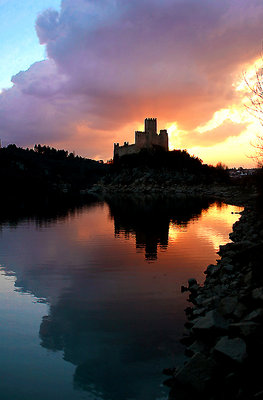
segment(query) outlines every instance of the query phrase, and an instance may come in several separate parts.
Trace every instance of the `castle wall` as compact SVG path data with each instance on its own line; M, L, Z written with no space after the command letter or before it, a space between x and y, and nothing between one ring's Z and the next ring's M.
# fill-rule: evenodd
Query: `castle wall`
M139 131L135 132L135 144L140 150L144 148L150 148L151 146L151 135L147 132L137 132Z
M124 155L137 153L143 149L151 149L155 146L158 146L162 148L166 151L168 151L168 135L167 130L161 130L159 135L156 133L157 125L157 120L153 118L148 118L150 119L145 119L145 132L139 131L135 131L135 144L130 145L125 141L123 146L119 146L120 143L114 144L114 157L118 156L120 157Z
M118 156L120 157L128 154L132 154L136 153L140 151L141 150L137 148L135 144L130 144L132 145L116 146L115 144L114 151L114 157Z
M159 144L165 151L169 151L168 138L168 134L167 130L161 130L159 136Z
M162 147L165 151L168 151L168 134L166 130L162 130L159 134L147 132L135 132L135 145L140 149L141 149L145 148L150 149L154 146L158 146Z

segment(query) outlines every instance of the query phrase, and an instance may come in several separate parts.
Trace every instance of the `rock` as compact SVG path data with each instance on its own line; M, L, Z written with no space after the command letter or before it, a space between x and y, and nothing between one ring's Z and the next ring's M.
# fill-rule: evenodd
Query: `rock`
M234 243L229 243L220 247L219 255L221 256L216 265L209 265L205 271L206 279L203 286L199 286L194 278L188 280L189 299L195 306L188 314L188 319L192 322L186 325L190 328L184 342L189 347L185 350L185 354L193 357L175 375L173 388L174 399L187 400L197 397L202 392L202 399L216 400L225 398L245 400L249 398L263 398L261 390L260 379L255 360L256 354L260 360L262 351L263 317L263 282L261 270L263 259L263 221L262 216L257 214L254 209L247 209L242 213L241 222L234 223L233 232L230 236ZM246 377L247 372L249 380L252 375L256 385L247 386ZM210 193L218 193L219 188L211 188ZM232 198L229 192L229 200ZM211 391L208 390L211 383Z
M260 288L255 288L252 292L252 298L255 300L259 300L263 301L263 287L258 287Z
M251 282L252 278L252 271L250 271L244 276L243 280L245 284L249 284Z
M186 326L184 327L190 330L193 326L194 324L194 322L190 321L186 321L188 322L185 322L184 326Z
M199 352L203 353L205 349L205 345L204 342L197 340L189 346L185 351L185 353L186 355L191 357L192 356L196 353L200 353Z
M202 316L205 312L206 310L203 306L202 308L198 308L194 309L192 313L194 317Z
M205 300L203 300L202 305L203 306L205 307L210 306L217 307L219 303L220 299L218 296L214 296L210 297Z
M257 392L254 396L255 400L263 400L263 391L259 391L261 392Z
M207 268L204 273L210 276L212 276L221 268L218 265L210 264Z
M245 318L244 316L244 321L258 321L262 320L263 316L263 309L259 308L260 309L257 309L248 314Z
M229 273L233 272L234 268L234 266L230 264L224 264L222 269L227 272Z
M197 295L193 300L192 295L194 295L194 292L191 292L191 300L193 303L194 304L198 306L199 306L203 305L204 297L201 295Z
M220 300L218 311L223 316L228 316L234 312L238 303L238 298L235 296L227 296Z
M230 333L234 335L239 335L244 337L248 337L254 335L257 329L260 325L260 324L250 321L242 321L244 322L234 323L230 324L229 327Z
M229 325L228 321L221 316L217 311L213 310L211 310L203 317L198 318L192 329L193 329L194 333L199 334L208 334L212 333L212 331L220 332L225 331L227 330Z
M190 289L193 285L197 285L197 283L196 279L192 278L188 279L188 285Z
M176 380L183 385L189 386L199 393L204 391L212 380L215 375L216 369L216 365L215 361L210 358L208 358L201 353L197 353L176 373L175 378Z
M196 294L198 292L199 286L198 284L194 284L188 287L190 288L188 289L192 294Z
M188 317L192 315L193 311L193 308L191 307L186 307L184 311L185 313Z
M187 335L183 336L180 340L180 343L186 346L190 346L194 341L194 339L192 335L190 336L191 335Z
M164 375L173 376L174 376L177 370L176 368L164 368L162 372Z
M240 320L247 312L248 310L247 308L243 303L239 302L236 307L233 313L233 315L235 318Z
M245 359L247 357L246 348L246 344L243 339L239 338L235 338L231 339L226 336L224 336L217 342L214 348L214 353L222 355L227 358L235 362L242 363Z
M163 385L168 386L166 387L172 388L174 384L174 380L173 378L170 378L166 379L163 383Z

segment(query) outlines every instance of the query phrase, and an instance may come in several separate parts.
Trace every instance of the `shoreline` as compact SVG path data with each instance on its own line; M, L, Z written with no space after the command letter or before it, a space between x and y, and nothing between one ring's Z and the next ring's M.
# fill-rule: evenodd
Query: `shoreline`
M251 206L255 203L255 199L257 195L256 189L253 185L245 188L238 185L206 184L186 185L188 184L166 185L153 184L149 185L143 183L141 184L136 183L136 184L125 185L121 184L105 184L99 183L86 190L83 190L81 194L104 195L119 194L132 195L136 195L140 194L145 195L157 195L161 194L163 195L186 196L195 196L222 201L229 204L243 207L247 206Z
M190 358L183 366L166 370L163 372L171 377L164 383L171 388L168 400L186 400L193 396L200 395L205 400L263 399L263 384L257 367L263 356L263 323L263 276L261 270L263 266L263 227L262 216L256 211L254 196L241 199L237 204L232 197L232 204L241 205L242 201L245 208L239 220L235 223L229 236L232 242L221 246L218 253L220 257L215 265L209 265L205 271L206 277L204 284L200 286L193 277L189 279L187 288L182 287L182 291L189 291L189 301L192 305L185 310L187 319L184 335L181 341L186 347L185 354Z
M218 253L220 257L215 265L209 265L205 270L206 278L202 286L197 283L194 277L189 279L187 288L182 287L182 291L189 291L189 305L186 309L186 319L184 336L181 341L185 346L185 353L188 359L183 366L168 368L163 372L170 377L163 383L170 387L169 400L188 400L194 396L200 396L204 400L236 400L263 399L263 384L258 366L263 356L263 276L261 270L263 266L263 219L256 206L257 196L255 187L243 188L239 186L218 185L189 185L163 186L139 184L134 185L98 184L93 189L95 193L110 195L114 193L120 195L153 195L197 196L238 206L244 207L240 218L233 226L229 236L232 242L222 245Z

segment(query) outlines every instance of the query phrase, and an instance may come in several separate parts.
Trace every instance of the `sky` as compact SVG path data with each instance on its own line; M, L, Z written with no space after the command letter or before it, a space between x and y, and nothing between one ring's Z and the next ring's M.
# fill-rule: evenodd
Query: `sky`
M252 167L256 166L254 145L263 131L261 123L246 110L248 91L243 79L244 73L252 83L256 69L260 65L263 33L263 5L262 0L121 0L23 0L0 0L0 137L4 146L13 143L25 147L31 147L38 143L66 149L86 157L106 160L112 157L113 143L134 142L134 131L142 129L145 117L157 117L159 129L168 129L170 149L186 149L209 165L222 162L230 167L237 166Z

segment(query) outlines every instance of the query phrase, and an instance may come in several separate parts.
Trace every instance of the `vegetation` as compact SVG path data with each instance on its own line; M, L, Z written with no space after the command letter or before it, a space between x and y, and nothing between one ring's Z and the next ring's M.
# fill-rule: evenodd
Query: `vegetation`
M10 202L10 197L14 200L13 204L24 199L28 204L37 198L37 204L48 202L50 207L51 202L61 203L65 202L62 198L65 194L73 196L78 195L99 181L105 184L136 185L148 184L160 185L164 183L169 186L180 183L192 185L202 183L207 184L216 182L227 183L229 179L226 167L220 163L215 167L204 164L199 158L192 156L185 150L177 150L166 152L156 149L151 152L144 150L137 154L124 156L119 159L115 159L113 164L107 164L77 156L64 150L58 150L49 146L35 145L34 149L22 149L13 144L0 149L0 172L2 192L1 202Z
M113 180L117 183L129 184L136 180L141 179L146 176L148 180L153 180L158 183L163 183L161 182L168 179L171 183L185 183L192 184L218 182L226 182L230 179L224 165L220 163L215 167L203 164L201 159L191 155L185 150L176 150L168 152L157 150L150 152L143 149L140 153L136 154L127 155L115 160L109 171L109 174L104 178L105 184Z
M249 113L253 115L257 119L258 119L263 126L263 67L256 69L254 76L248 80L245 74L244 79L246 85L248 89L249 105L245 105L245 106ZM255 155L253 158L258 162L259 166L263 167L263 136L258 134L257 141L252 145L255 149Z
M86 159L75 155L64 150L57 150L48 146L35 145L34 149L26 149L20 148L13 144L0 149L0 173L2 192L2 196L13 195L21 197L28 195L64 193L79 193L80 189L85 189L94 183L105 174L106 165L90 159Z
M256 69L253 77L248 80L247 76L244 74L244 80L246 85L248 89L248 95L250 103L249 105L246 105L247 111L260 121L261 125L263 125L263 69L261 64L261 68ZM258 200L258 204L262 210L263 206L262 207L263 202L263 134L258 134L256 141L251 145L255 148L255 153L253 157L257 163L260 168L258 172L254 178L255 182L254 183L257 187L259 196ZM263 58L262 63L263 65Z

